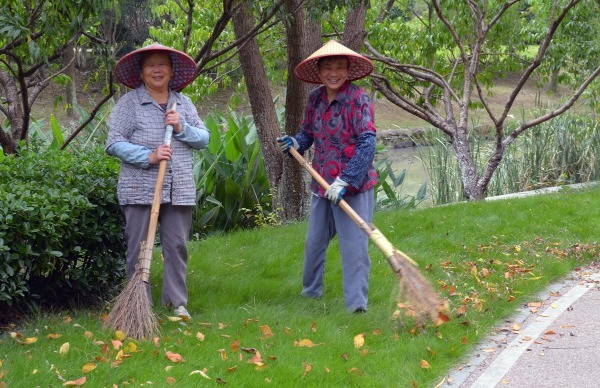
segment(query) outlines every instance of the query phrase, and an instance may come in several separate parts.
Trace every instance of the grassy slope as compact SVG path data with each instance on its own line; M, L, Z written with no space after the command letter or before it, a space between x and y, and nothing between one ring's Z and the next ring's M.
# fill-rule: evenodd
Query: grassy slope
M306 223L210 237L190 244L189 280L191 321L184 325L166 319L169 312L159 307L155 308L163 320L159 345L140 341L136 352L126 351L130 356L113 365L118 351L111 346L102 350L101 341L110 345L114 334L101 330L98 311L74 311L65 321L65 314L36 317L18 330L26 337L39 338L33 345L20 345L6 334L0 338L0 379L10 386L61 386L58 374L68 381L84 376L81 366L91 361L97 368L88 374L86 386L108 386L128 382L137 386L151 380L156 386L175 381L181 386L212 385L218 377L234 386L272 385L277 386L432 386L502 319L554 280L598 256L596 245L576 249L569 248L576 243L593 243L600 226L600 210L596 205L600 188L581 192L566 191L535 197L375 214L375 223L395 246L413 257L451 305L451 321L439 327L418 327L392 320L395 305L397 280L380 252L371 246L372 268L369 312L363 315L349 316L344 309L337 241L333 242L328 253L324 296L320 301L300 298L302 258ZM247 362L251 355L235 347L237 339L241 348L256 348L267 365L262 367ZM161 262L155 259L152 271L155 299L160 300ZM179 354L187 361L175 364L164 357L168 350ZM355 348L353 339L364 332L365 345L360 349ZM295 347L295 341L310 339L316 347ZM57 350L66 342L70 342L70 351L61 356ZM190 372L204 370L210 381ZM60 339L47 339L49 333L62 334ZM197 337L197 332L206 336L202 342ZM432 367L423 368L424 360Z

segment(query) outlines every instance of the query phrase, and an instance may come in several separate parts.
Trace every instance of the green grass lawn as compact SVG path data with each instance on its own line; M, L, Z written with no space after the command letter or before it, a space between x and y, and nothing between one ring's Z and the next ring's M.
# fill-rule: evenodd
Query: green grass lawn
M433 387L499 322L524 303L535 301L535 296L549 283L598 257L597 232L600 228L599 187L581 191L568 190L534 197L375 214L375 224L395 246L419 261L421 269L450 304L450 321L440 326L416 326L409 320L393 319L397 306L397 279L382 254L371 245L372 268L369 312L350 316L344 309L338 246L335 240L328 252L324 294L320 301L300 298L305 223L234 233L190 243L189 277L191 322L169 320L170 311L157 306L162 332L156 340L134 341L101 329L101 317L107 310L81 310L50 314L42 313L0 335L0 386L59 386L85 377L85 386L194 386L224 384L231 386L306 386ZM152 267L155 300L160 300L161 264L158 253ZM174 362L172 354L180 355L184 362ZM360 338L365 342L359 348L354 342Z

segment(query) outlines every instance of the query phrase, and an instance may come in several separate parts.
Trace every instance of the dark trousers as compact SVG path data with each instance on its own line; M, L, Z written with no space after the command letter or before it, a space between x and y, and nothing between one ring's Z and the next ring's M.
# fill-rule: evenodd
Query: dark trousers
M187 306L188 298L186 279L188 254L187 249L187 240L191 226L192 218L192 206L177 206L169 204L162 204L160 208L158 231L164 259L164 270L162 292L162 305ZM126 219L125 238L127 245L127 274L130 279L135 273L135 267L140 254L140 245L147 237L151 209L151 205L124 205L120 207Z

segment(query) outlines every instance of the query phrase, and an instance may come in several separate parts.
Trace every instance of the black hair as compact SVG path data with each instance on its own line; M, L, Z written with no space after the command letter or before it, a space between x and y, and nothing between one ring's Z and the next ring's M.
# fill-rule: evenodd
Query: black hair
M326 60L346 59L347 63L347 67L349 70L351 62L349 57L345 55L331 55L329 56L324 56L317 59L317 67L320 68L321 64Z

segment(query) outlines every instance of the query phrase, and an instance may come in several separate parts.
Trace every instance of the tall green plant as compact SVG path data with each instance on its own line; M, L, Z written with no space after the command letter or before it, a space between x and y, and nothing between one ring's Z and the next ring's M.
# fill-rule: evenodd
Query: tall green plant
M255 127L248 118L239 118L233 113L226 117L216 112L207 117L205 123L210 132L210 142L207 148L201 151L194 164L194 173L197 186L197 205L194 212L192 232L198 236L216 230L226 231L255 226L254 217L249 216L247 208L262 213L260 219L268 218L271 212L271 192L266 174Z
M520 136L513 147L509 147L488 186L487 196L493 196L557 185L594 181L600 177L600 166L597 161L597 157L600 153L600 124L591 117L583 115L565 114L535 127ZM433 202L437 204L456 202L462 198L460 173L454 152L448 143L442 139L436 137L430 146L420 147L423 160L431 183L430 190ZM478 164L480 170L486 161L482 156L489 152L490 143L480 138L471 139L471 151Z

